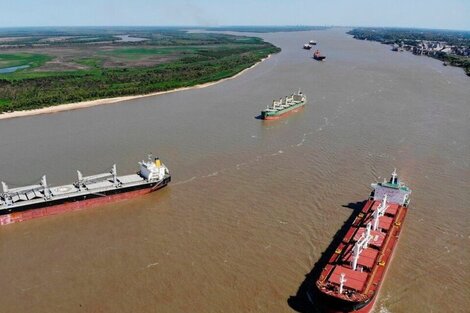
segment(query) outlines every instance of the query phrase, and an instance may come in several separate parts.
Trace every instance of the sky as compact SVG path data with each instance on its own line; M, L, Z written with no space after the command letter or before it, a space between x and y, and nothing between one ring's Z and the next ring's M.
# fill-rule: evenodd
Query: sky
M69 0L0 0L0 27L45 26L205 26L250 25L315 25L360 26L407 27L470 30L470 0L229 0Z

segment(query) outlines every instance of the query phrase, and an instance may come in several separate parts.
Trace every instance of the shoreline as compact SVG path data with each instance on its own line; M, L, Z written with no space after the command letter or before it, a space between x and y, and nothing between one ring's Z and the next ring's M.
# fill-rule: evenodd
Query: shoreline
M95 106L116 103L129 100L137 99L182 91L205 88L236 78L242 75L246 72L255 67L272 56L270 53L269 55L247 68L232 76L215 81L205 83L192 86L184 87L163 91L154 92L147 94L123 96L111 98L107 98L62 104L43 108L29 110L9 112L0 114L0 120L46 114L50 114L67 111L82 109Z

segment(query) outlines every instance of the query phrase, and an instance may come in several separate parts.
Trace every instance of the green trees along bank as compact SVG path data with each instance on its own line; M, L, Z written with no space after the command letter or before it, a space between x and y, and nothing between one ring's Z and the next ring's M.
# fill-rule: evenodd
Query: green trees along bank
M55 46L53 50L42 49L40 58L36 55L34 63L28 62L29 68L15 72L0 75L0 112L34 109L61 104L96 99L130 95L136 95L168 90L181 87L186 87L230 77L251 66L269 55L280 51L280 49L258 38L221 35L194 36L178 33L176 38L182 45L176 45L172 42L160 46L158 40L135 44L106 45L106 47L94 46L92 52L89 47L83 48L79 45L66 46L63 51ZM58 59L83 68L71 70L54 69ZM24 64L15 60L14 56L9 58L10 64ZM169 34L165 34L165 40L168 41ZM0 65L2 59L0 50Z

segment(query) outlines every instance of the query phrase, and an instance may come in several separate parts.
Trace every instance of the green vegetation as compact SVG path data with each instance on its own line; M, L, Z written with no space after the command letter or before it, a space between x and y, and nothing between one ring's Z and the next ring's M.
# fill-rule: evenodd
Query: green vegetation
M18 66L29 65L31 68L40 66L46 62L52 59L52 57L45 55L38 54L20 53L13 54L0 54L0 69L3 68Z
M440 55L435 57L453 66L460 67L462 67L465 71L468 76L470 76L470 58L467 56L452 55L444 54L440 54Z
M445 52L437 50L425 51L425 54L434 58L441 60L450 65L461 67L465 70L466 74L470 76L470 31L440 30L412 29L392 28L356 28L347 33L354 36L355 39L377 41L386 44L393 44L403 46L407 50L412 50L418 48L422 51L420 46L422 42L441 43L445 46L451 48L451 52Z
M32 109L66 103L95 99L129 95L143 94L199 84L217 80L231 76L254 64L268 55L281 50L259 38L214 34L188 33L171 29L166 31L141 33L136 35L150 39L144 42L125 42L87 45L74 43L63 47L54 44L50 47L15 47L3 52L0 56L0 60L8 66L28 64L30 68L10 73L0 74L0 112ZM49 33L42 36L54 37Z
M4 106L8 105L10 101L6 99L0 99L0 106Z
M397 44L403 42L406 44L413 44L417 41L434 41L445 42L451 45L465 46L470 47L470 31L441 30L421 29L391 28L355 28L347 33L354 36L354 38L364 40L364 39L376 41L386 44Z
M101 66L102 62L102 61L100 58L96 57L91 57L87 58L82 58L75 60L77 63L88 67L91 68L97 68Z
M85 44L100 44L107 43L115 45L130 45L135 44L140 45L143 41L151 45L156 44L160 46L170 46L219 44L224 41L228 43L235 41L247 43L253 43L258 39L251 37L240 37L228 36L220 34L193 33L189 34L181 27L58 27L54 28L48 27L30 28L25 27L21 28L10 28L0 29L0 45L7 46L28 48L42 46L56 47L67 46L82 46ZM230 26L228 27L215 27L211 28L203 27L191 27L192 30L197 30L247 32L261 33L270 32L300 31L319 30L327 29L329 27L317 26ZM134 38L140 38L142 41L122 41L120 36L127 35ZM2 38L8 38L8 40L2 40Z
M114 55L112 56L123 57L129 59L139 59L146 56L161 55L168 55L176 53L181 53L192 54L197 52L198 48L189 46L181 46L173 47L169 47L149 48L142 47L134 48L125 48L117 49L107 52L103 52L103 54Z
M326 26L227 26L225 27L219 27L205 28L206 30L213 31L221 31L244 32L261 33L276 32L292 32L301 31L324 30L330 28Z

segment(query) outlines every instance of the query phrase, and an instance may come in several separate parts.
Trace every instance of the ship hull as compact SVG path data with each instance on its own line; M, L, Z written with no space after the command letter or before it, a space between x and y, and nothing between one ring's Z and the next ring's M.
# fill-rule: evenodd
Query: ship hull
M322 309L322 312L327 313L368 313L372 312L375 307L376 301L380 292L382 282L386 277L388 270L390 266L387 266L384 270L384 274L382 280L378 282L378 287L377 292L373 299L366 303L357 303L352 307L348 309L343 310L339 309L335 309L335 299L328 299L334 303L328 303L331 305L324 306ZM393 260L393 258L396 250L397 249L393 249L390 256L389 263ZM396 238L395 248L400 238Z
M338 303L334 303L334 300L330 302L324 303L320 309L321 312L326 313L367 313L372 312L375 306L376 298L375 296L373 299L367 302L361 303L357 303L353 305L349 304L350 308L339 308L339 307Z
M327 57L323 56L314 56L313 58L318 61L322 61Z
M111 190L105 194L89 194L77 197L62 200L59 202L46 202L29 206L22 207L16 210L0 216L0 226L21 222L37 218L65 213L68 212L78 211L112 202L122 201L153 192L166 186L171 181L171 177L167 177L163 181L148 183L124 189Z
M385 248L382 252L383 252L382 260L386 260L383 266L376 264L373 270L374 274L371 280L370 284L376 286L374 294L369 298L361 302L348 302L331 295L325 294L320 290L321 311L327 313L344 313L348 312L355 313L369 313L374 309L375 303L381 288L382 284L386 277L389 268L394 256L401 233L403 224L407 214L408 208L403 206L402 206L398 212L397 216L398 216L392 229L388 236Z
M261 116L263 120L277 120L281 118L285 117L289 115L300 111L304 107L305 103L302 103L288 110L282 111L277 112L273 114L268 114L263 111Z

